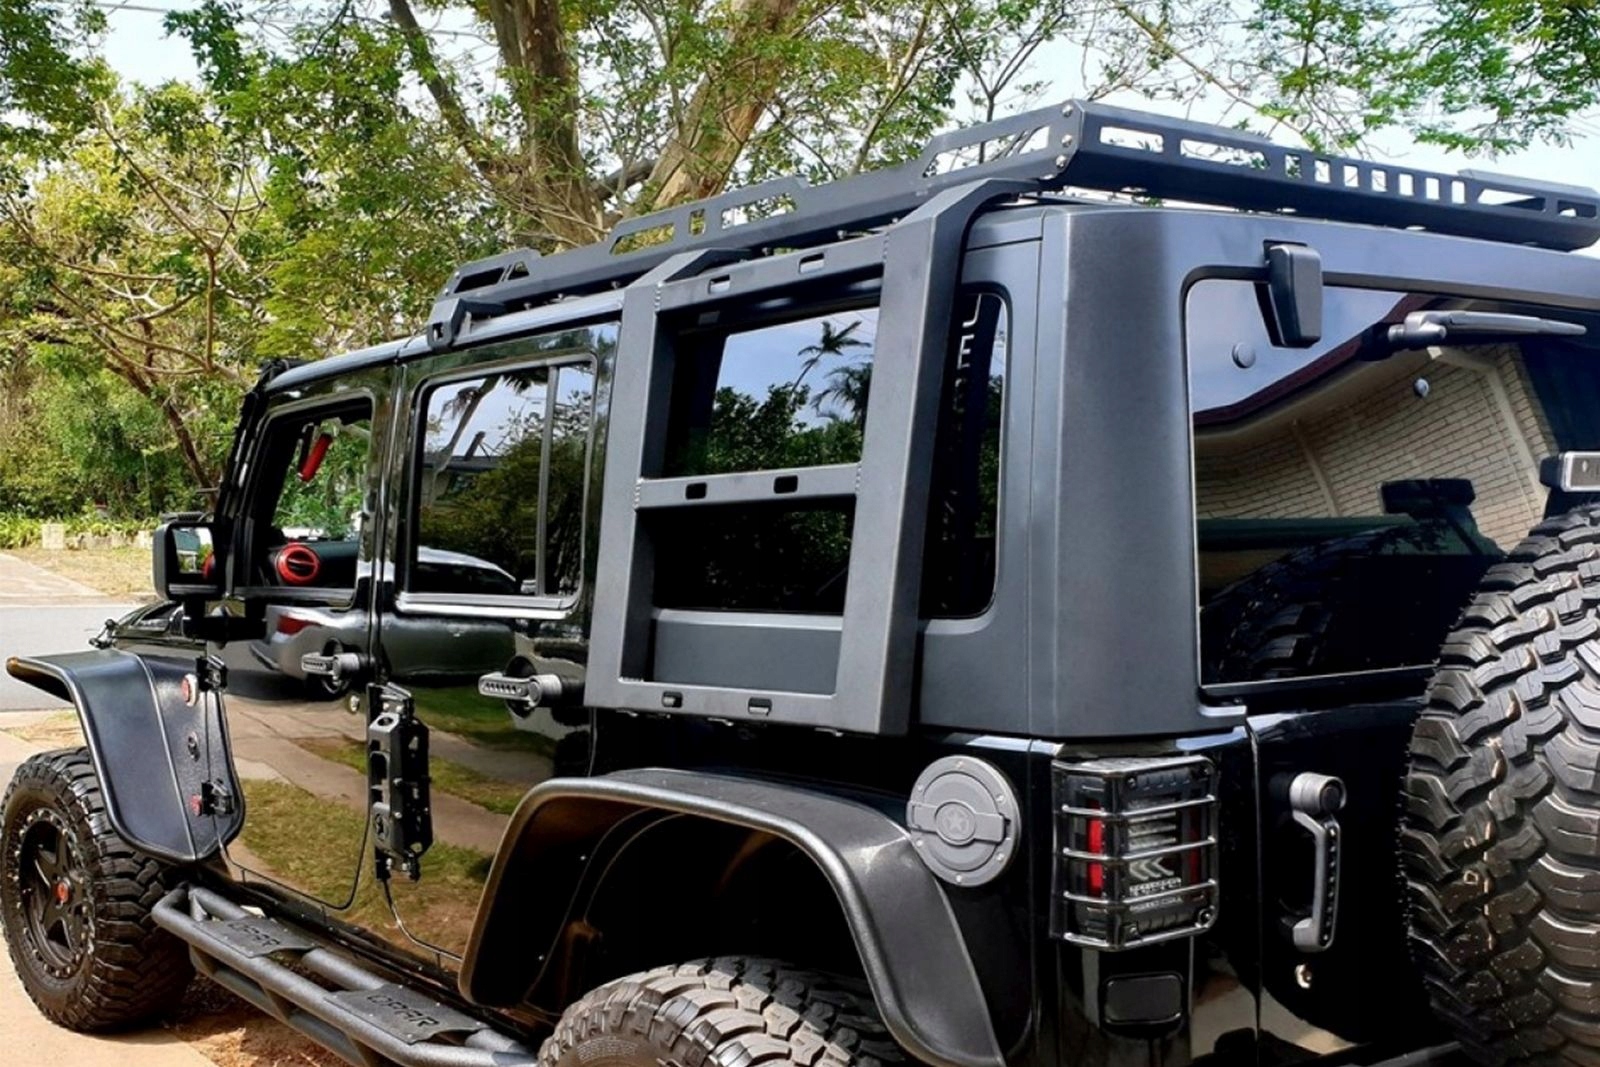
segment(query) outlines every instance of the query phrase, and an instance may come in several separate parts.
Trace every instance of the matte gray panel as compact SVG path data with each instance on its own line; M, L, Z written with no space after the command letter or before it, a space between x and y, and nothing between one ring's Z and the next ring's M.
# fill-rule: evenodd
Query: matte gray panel
M645 509L741 503L777 502L850 497L854 495L859 481L859 466L854 463L824 466L778 469L692 477L641 479L636 486L636 508Z
M746 613L660 610L655 614L654 679L664 684L708 685L822 694L832 692L839 654L840 621L837 617L775 616Z

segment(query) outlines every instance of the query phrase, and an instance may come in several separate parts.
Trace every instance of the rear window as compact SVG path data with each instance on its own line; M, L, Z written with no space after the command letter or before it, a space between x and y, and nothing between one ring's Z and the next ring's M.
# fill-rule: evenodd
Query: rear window
M877 340L877 308L862 307L736 330L689 332L678 343L665 475L692 476L860 462ZM667 608L839 614L843 609L852 539L853 500L820 500L667 510L648 516L661 557L673 563L655 568L654 604ZM972 290L959 299L944 374L929 511L922 604L924 616L976 615L990 603L995 582L1000 447L1007 344L1006 304L997 293Z
M1192 411L1203 680L1210 684L1345 673L1430 663L1485 571L1542 519L1547 495L1538 478L1537 461L1558 451L1548 398L1555 394L1542 368L1563 357L1550 343L1457 346L1378 357L1369 331L1419 310L1447 307L1495 308L1416 293L1331 287L1325 293L1324 341L1306 351L1274 347L1265 327L1255 283L1208 279L1191 287L1186 304Z

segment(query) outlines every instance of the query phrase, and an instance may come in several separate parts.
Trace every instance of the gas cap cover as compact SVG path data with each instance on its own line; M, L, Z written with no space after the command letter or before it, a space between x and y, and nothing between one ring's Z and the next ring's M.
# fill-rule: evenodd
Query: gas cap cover
M937 760L924 769L914 785L907 808L907 824L920 857L937 876L950 883L968 887L984 885L1001 875L1014 853L1020 811L1012 784L999 770L986 761L968 756L949 756Z

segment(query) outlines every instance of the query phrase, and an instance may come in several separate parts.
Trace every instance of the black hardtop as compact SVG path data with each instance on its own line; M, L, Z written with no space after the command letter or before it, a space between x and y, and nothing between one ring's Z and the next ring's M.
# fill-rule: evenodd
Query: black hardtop
M891 226L945 189L984 179L1014 183L1019 197L1047 197L1076 211L1110 206L1071 195L1075 189L1136 196L1139 209L1164 210L1155 200L1440 234L1562 251L1576 250L1600 242L1600 194L1592 189L1474 171L1453 175L1277 145L1263 137L1224 127L1081 101L1069 101L940 135L905 164L813 186L792 175L623 221L600 243L548 255L524 247L461 265L443 286L422 335L367 348L287 371L270 384L274 392L459 344L463 326L558 302L581 314L571 298L615 292L677 254L710 248L724 252L729 260L803 251Z

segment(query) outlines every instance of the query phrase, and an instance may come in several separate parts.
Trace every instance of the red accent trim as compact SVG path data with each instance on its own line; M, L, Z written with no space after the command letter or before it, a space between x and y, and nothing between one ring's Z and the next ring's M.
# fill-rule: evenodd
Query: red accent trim
M1087 851L1098 854L1105 854L1105 823L1103 819L1092 818L1087 821ZM1105 882L1105 866L1101 863L1089 863L1087 867L1087 880L1089 892L1093 895L1103 895Z
M274 570L281 581L288 585L303 586L312 584L319 575L321 562L320 557L309 546L299 543L290 543L279 550L274 558Z
M333 440L332 434L323 433L313 443L298 472L298 476L303 483L309 483L317 473Z

